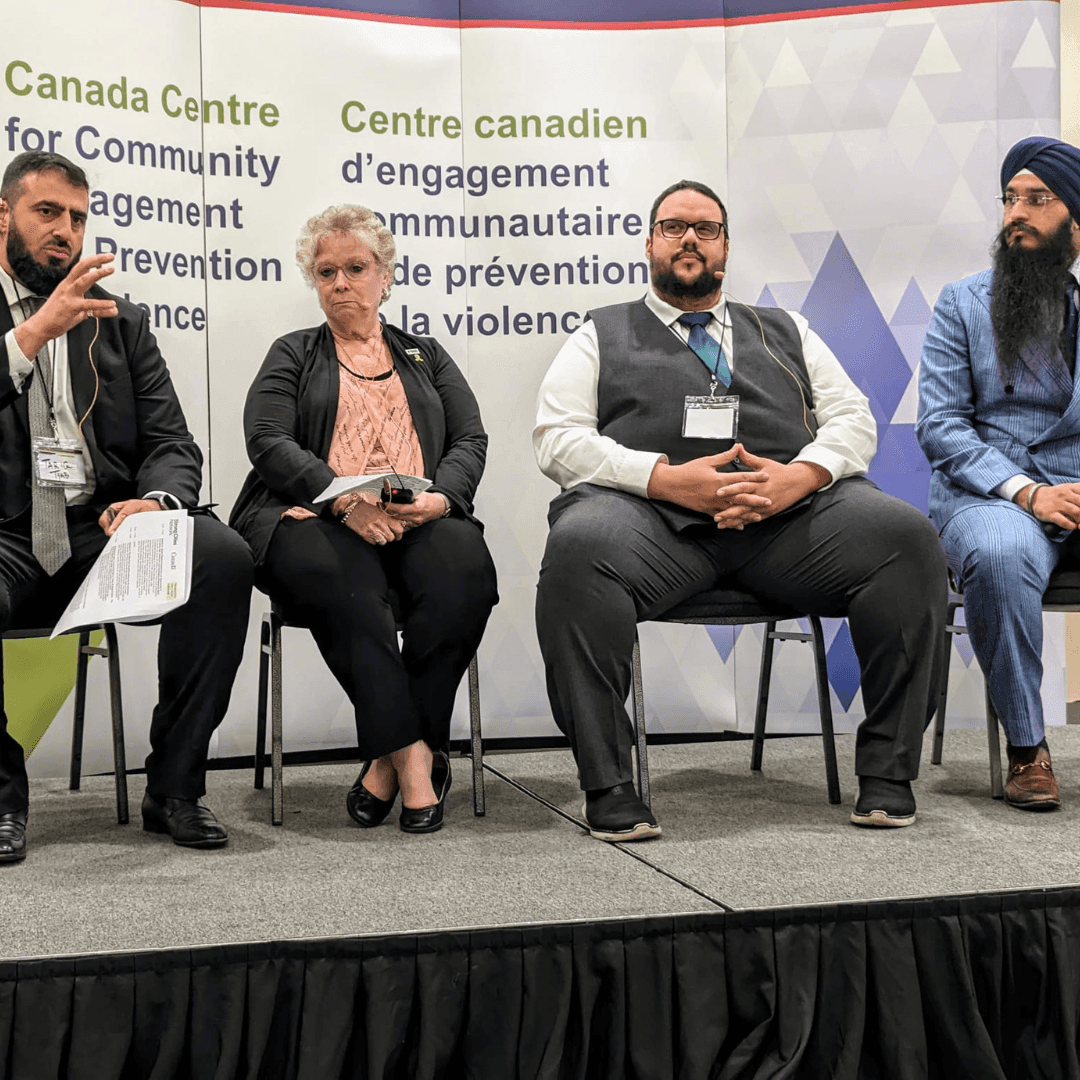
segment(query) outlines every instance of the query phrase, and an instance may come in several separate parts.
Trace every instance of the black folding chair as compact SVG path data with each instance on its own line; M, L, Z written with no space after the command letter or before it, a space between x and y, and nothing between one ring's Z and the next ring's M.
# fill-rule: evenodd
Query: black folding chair
M120 665L117 637L114 624L107 623L70 632L79 636L76 666L76 678L69 788L74 791L80 789L87 677L87 668L90 656L102 656L108 660L117 810L118 824L127 824L129 819ZM14 627L0 634L0 700L3 700L3 641L50 637L53 628ZM98 630L104 630L105 640L101 646L90 645L91 634Z
M270 611L262 616L254 787L261 790L264 786L267 698L270 703L272 796L271 819L273 825L283 824L282 699L282 657L281 628L301 625L289 620L278 605L273 604ZM474 814L479 817L485 815L485 794L483 772L483 752L477 659L474 654L468 670L470 714L470 729ZM398 618L398 630L402 626Z
M813 644L816 682L829 800L833 805L841 803L824 639L820 619L769 604L742 590L730 588L718 588L706 591L678 605L652 621L701 625L743 625L764 623L766 627L761 662L751 765L753 771L761 771L774 646L776 640L793 640ZM651 806L639 640L635 634L633 653L633 703L639 795L647 806ZM810 621L811 633L776 630L777 623L806 617Z

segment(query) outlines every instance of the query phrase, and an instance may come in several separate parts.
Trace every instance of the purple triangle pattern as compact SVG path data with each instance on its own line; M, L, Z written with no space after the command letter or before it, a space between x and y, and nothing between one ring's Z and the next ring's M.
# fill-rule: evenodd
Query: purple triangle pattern
M706 627L707 632L722 661L726 663L733 649L742 627L725 625L711 625Z
M853 380L868 397L872 411L879 426L888 424L911 380L911 370L872 295L838 232L833 241L802 307L802 313L840 361Z
M917 442L913 424L893 424L879 428L878 451L867 474L881 489L910 503L924 513L928 513L928 492L931 469Z
M860 682L860 669L853 645L848 625L845 621L838 630L827 652L829 680L844 710L848 710L859 688Z
M902 327L928 327L932 313L927 301L913 278L911 278L889 324L891 328Z

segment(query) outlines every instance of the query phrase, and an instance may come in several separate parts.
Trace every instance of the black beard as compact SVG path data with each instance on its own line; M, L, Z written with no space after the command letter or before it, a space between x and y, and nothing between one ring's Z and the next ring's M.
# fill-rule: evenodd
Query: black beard
M36 295L49 296L61 281L66 278L73 263L77 261L78 255L66 265L54 265L52 261L44 266L38 263L31 255L17 229L12 224L7 237L6 255L15 277Z
M1069 269L1075 258L1071 231L1072 219L1066 219L1058 230L1036 248L1026 248L1016 244L1010 246L1005 239L1010 227L1003 227L991 249L994 273L991 295L990 314L997 350L999 369L1004 383L1009 384L1023 349L1033 347L1052 353L1061 348L1065 307L1065 287L1069 277Z
M720 280L713 275L703 263L701 274L691 282L686 282L677 276L673 270L660 271L652 270L652 281L655 288L660 292L676 298L701 299L720 289Z

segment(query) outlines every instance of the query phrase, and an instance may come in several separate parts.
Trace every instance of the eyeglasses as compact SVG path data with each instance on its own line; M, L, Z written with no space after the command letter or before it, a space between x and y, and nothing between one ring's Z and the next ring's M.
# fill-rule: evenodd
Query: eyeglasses
M664 219L654 223L654 228L658 227L665 238L676 239L683 237L688 229L692 229L700 240L716 240L725 229L726 225L722 222L704 220L691 223L680 219Z
M995 197L995 201L1001 202L1006 210L1013 208L1022 201L1026 206L1037 209L1045 207L1047 203L1060 200L1054 195L1045 193L1022 195L1014 193L1007 193L1001 196Z
M314 274L318 282L328 284L336 280L339 270L344 273L347 280L355 281L361 278L370 264L369 262L355 262L339 267L329 264L323 264L315 267Z

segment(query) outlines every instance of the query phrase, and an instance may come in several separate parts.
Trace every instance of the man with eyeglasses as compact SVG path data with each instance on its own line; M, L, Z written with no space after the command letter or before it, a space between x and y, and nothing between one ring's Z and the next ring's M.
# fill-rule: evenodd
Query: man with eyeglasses
M1061 801L1045 737L1041 696L1042 598L1051 572L1060 565L1075 564L1080 551L1076 538L1080 510L1080 399L1075 382L1080 258L1080 149L1055 139L1035 136L1018 142L1006 155L1001 170L1003 223L991 251L994 268L944 287L927 333L921 361L918 439L934 470L930 488L929 512L940 533L950 568L962 589L970 639L1007 736L1008 772L1004 798L1011 806L1034 811L1056 809Z
M632 726L624 706L629 691L635 626L720 583L743 587L763 600L820 615L847 616L860 665L866 718L858 730L856 761L860 792L851 821L860 825L894 827L912 824L916 806L909 782L917 775L922 736L934 699L945 600L943 556L931 525L916 509L879 491L864 475L875 448L876 428L868 404L826 345L797 313L745 305L721 293L729 250L728 217L719 197L704 184L683 180L664 190L653 204L646 248L652 284L644 298L595 310L559 351L540 389L534 448L541 470L563 488L549 508L550 531L539 580L536 619L553 716L571 742L586 798L584 814L593 837L614 842L658 836L657 820L634 793L631 764Z

